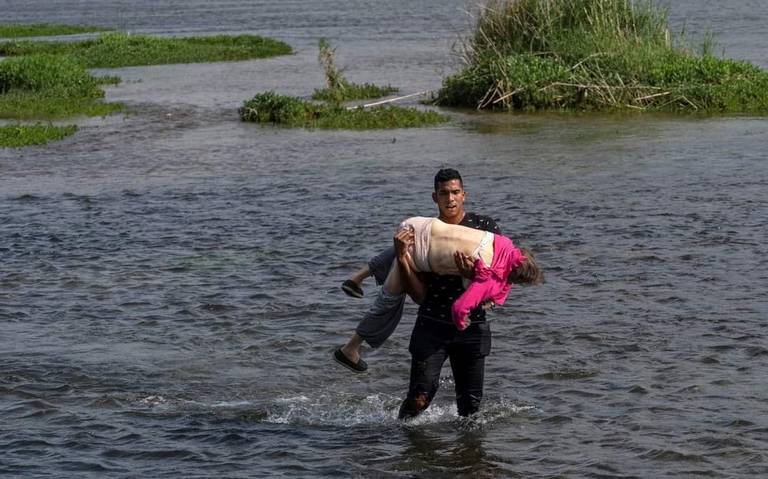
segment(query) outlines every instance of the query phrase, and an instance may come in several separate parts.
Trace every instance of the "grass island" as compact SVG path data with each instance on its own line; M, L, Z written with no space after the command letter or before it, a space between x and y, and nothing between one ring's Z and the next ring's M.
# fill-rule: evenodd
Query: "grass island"
M356 84L348 81L335 63L335 51L325 39L320 39L319 44L319 52L318 59L325 73L326 86L322 89L316 89L312 96L316 102L294 97L278 94L272 91L259 93L249 100L245 101L239 112L242 121L299 128L340 129L360 130L406 128L436 125L448 121L447 117L433 111L389 105L370 105L344 106L348 101L379 98L395 93L399 89L389 86L383 87L368 83Z
M768 109L768 72L747 62L720 58L713 55L713 39L707 35L696 48L690 47L684 35L674 38L670 32L667 11L652 0L492 0L480 10L472 36L467 39L464 57L467 67L446 79L436 97L436 104L515 111L558 110L593 111L619 110L724 113L765 113Z
M17 56L37 54L65 55L77 60L88 68L115 68L132 66L229 61L238 61L284 55L292 53L292 48L283 42L255 35L250 35L171 38L121 33L105 33L94 39L71 42L39 41L13 41L0 43L0 56Z
M246 122L267 123L290 127L332 129L348 129L357 130L407 128L436 125L447 121L447 117L436 112L388 105L384 105L370 108L358 107L348 107L338 104L321 104L269 91L255 95L252 99L246 101L239 111L241 120Z
M59 24L24 24L0 23L0 39L7 38L35 37L50 36L58 36L109 31L110 29L101 27Z
M60 140L75 133L78 128L74 125L59 126L39 123L30 125L24 124L16 124L0 126L0 147L15 148L45 144L51 141L55 141Z

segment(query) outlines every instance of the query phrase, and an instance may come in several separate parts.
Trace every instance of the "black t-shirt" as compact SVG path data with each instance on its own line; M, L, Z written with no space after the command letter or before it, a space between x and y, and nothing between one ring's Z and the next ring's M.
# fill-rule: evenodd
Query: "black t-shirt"
M461 276L453 275L440 275L429 273L424 276L425 288L425 297L418 311L418 317L422 317L437 321L452 323L451 314L452 303L465 291ZM492 218L472 213L466 213L460 225L491 232L495 234L501 234L500 228ZM469 319L473 322L480 322L485 321L485 311L479 307L471 311Z

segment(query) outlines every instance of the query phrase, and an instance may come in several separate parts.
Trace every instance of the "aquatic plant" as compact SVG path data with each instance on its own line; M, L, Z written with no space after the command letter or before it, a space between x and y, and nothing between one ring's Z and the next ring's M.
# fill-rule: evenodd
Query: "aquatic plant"
M318 59L324 70L326 85L324 89L316 89L312 95L313 99L337 104L347 101L380 98L397 92L399 89L389 86L379 86L370 83L358 84L349 82L343 75L343 69L337 68L335 50L325 38L319 40L319 50Z
M45 144L51 141L56 141L73 134L77 131L76 125L59 126L40 124L34 125L6 125L0 126L0 147L20 148L20 147Z
M103 115L122 109L122 105L101 102L104 93L100 86L106 83L113 83L118 80L113 77L98 78L91 75L82 64L68 57L46 54L40 54L8 59L0 62L0 118L28 119L33 118L60 118L79 114L92 116Z
M111 29L100 27L75 25L53 24L24 24L2 23L0 26L0 38L13 38L39 36L68 35L74 34L100 32L109 30Z
M37 92L44 91L54 91L58 94L69 96L92 97L98 97L103 96L103 92L99 89L97 80L80 64L68 58L44 54L8 59L0 63L0 93L6 93L13 89L19 89Z
M447 121L446 117L433 111L393 106L386 106L370 108L348 108L335 104L317 104L298 98L282 95L269 91L256 95L245 103L239 111L241 121L276 124L291 127L334 129L353 129L357 130L376 129L407 128L434 125Z
M768 110L768 73L746 62L713 57L711 37L705 38L697 51L687 45L684 37L673 39L669 31L667 12L652 1L633 2L629 0L490 0L478 16L473 36L467 42L465 50L466 68L445 79L436 99L437 104L517 110L564 109L595 110L614 109L731 112L759 112Z
M336 65L335 56L336 58L335 50L325 38L320 38L318 46L319 50L318 59L324 70L326 82L326 88L330 90L341 88L344 80L341 70Z
M106 33L95 39L76 42L20 41L0 43L0 55L15 56L45 53L70 56L77 59L88 68L113 68L129 66L226 61L235 61L283 55L292 53L291 47L283 42L255 35L220 36L177 38L165 38L119 33Z

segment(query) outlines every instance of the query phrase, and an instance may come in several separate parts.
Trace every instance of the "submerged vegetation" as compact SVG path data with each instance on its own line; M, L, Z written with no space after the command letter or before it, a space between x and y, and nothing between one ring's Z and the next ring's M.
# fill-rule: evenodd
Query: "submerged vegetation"
M0 23L0 38L15 38L24 37L43 36L66 35L107 31L109 29L101 27L72 25L48 24L14 24Z
M269 92L256 94L252 99L245 102L243 107L239 110L241 119L250 122L277 124L290 127L320 128L327 129L354 129L358 130L373 129L405 128L434 125L447 121L446 117L435 112L393 106L347 108L336 104L317 104L301 99Z
M705 38L698 49L689 48L684 37L673 39L669 33L667 12L651 0L634 2L630 0L491 0L478 16L473 38L468 39L465 54L467 68L445 79L436 99L438 104L514 110L550 110L557 109L737 112L768 112L768 72L746 62L718 58L713 55L711 38Z
M0 43L0 55L11 56L42 54L66 55L76 59L88 68L114 68L128 66L226 61L235 61L268 57L293 53L291 47L283 42L255 35L197 37L181 38L165 38L119 33L106 33L95 39L75 42L19 41Z
M91 75L82 64L68 57L45 54L40 54L8 59L0 62L0 118L23 119L51 119L79 115L95 116L108 114L121 109L122 105L101 102L105 92L99 87L106 83L114 83L119 81L112 77L98 78Z
M326 81L326 87L322 89L317 89L312 96L313 99L324 101L331 103L341 103L345 101L380 98L395 93L399 90L388 85L383 87L368 83L360 84L350 83L343 75L342 70L336 66L335 55L335 50L326 39L319 40L319 52L318 59L324 70Z
M77 129L76 125L59 126L39 124L33 125L8 125L0 126L0 147L20 148L20 147L45 144L51 141L60 140L75 133Z

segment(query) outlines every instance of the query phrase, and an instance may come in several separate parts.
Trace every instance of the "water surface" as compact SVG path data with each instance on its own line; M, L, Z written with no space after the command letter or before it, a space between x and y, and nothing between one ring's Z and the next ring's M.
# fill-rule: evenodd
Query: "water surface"
M239 123L235 109L254 93L270 89L306 97L324 81L315 57L318 38L329 37L350 80L395 84L405 93L438 88L443 75L458 67L450 48L469 23L464 2L45 1L0 2L5 21L99 24L139 33L178 35L250 32L273 36L294 45L295 55L247 62L107 69L125 80L106 95L131 107L127 115L76 121L82 128L74 137L42 147L0 152L0 475L27 477L754 477L768 475L766 247L768 167L764 158L768 121L750 117L707 118L664 116L509 115L451 111L452 124L429 129L370 132L291 130ZM465 175L469 209L492 215L511 238L536 250L548 276L545 286L513 290L507 305L493 313L494 344L487 369L483 412L468 420L457 418L448 367L433 407L414 423L400 424L395 416L408 382L407 345L416 307L409 304L402 326L381 350L366 353L371 373L354 377L330 361L330 353L350 333L368 302L347 298L337 288L343 278L391 240L391 229L404 216L435 214L429 195L434 172L445 165L457 168ZM764 33L768 7L761 1L685 2L671 4L671 22L695 35L710 28L730 56L768 66Z

